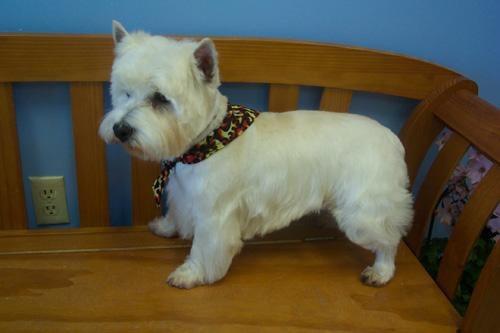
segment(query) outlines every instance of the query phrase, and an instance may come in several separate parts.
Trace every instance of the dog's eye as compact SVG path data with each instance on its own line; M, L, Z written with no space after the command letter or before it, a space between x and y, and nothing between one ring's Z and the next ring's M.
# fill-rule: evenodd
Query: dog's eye
M126 92L125 94L127 98L130 98L131 97L130 93Z
M170 103L170 102L164 95L159 92L155 92L152 97L152 101L153 107L162 106L164 106Z

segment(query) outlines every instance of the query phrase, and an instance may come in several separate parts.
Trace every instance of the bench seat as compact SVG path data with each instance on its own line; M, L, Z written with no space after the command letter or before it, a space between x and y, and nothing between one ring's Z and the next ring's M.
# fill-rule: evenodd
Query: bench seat
M373 260L373 255L351 243L336 231L328 231L328 237L302 240L269 238L262 241L249 242L235 259L227 276L216 284L182 291L168 286L164 281L169 273L182 262L189 249L189 243L178 239L164 239L151 235L144 226L137 227L65 229L37 231L0 231L0 332L39 331L45 332L93 330L102 331L165 331L206 330L219 332L252 331L274 332L285 331L303 332L329 330L344 332L382 332L387 330L406 332L456 332L460 318L445 296L425 271L406 245L402 243L398 252L396 277L386 286L379 288L365 286L359 280L360 271Z

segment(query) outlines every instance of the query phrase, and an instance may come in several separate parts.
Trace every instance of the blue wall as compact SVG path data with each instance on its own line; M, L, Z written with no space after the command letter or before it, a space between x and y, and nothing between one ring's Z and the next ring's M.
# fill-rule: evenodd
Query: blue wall
M406 54L444 65L469 77L479 83L481 96L495 105L500 105L500 1L492 0L470 1L449 0L433 1L368 1L297 1L271 0L237 1L221 0L217 1L107 0L66 1L62 0L1 0L0 5L0 32L110 33L111 19L118 19L130 30L141 29L154 33L178 35L223 35L269 37L323 41L367 47ZM78 225L78 212L75 170L67 84L17 84L14 89L21 146L24 177L35 175L64 175L66 179L71 225ZM108 147L107 152L109 159L112 219L114 224L130 224L130 184L128 177L130 170L129 158L117 147ZM413 105L413 101L366 94L355 94L352 105L353 112L368 114L397 131L408 114L404 110ZM260 108L266 107L266 87L258 86L246 87L244 94L240 85L230 85L223 88L232 100ZM315 87L302 90L301 104L304 108L317 106L319 92ZM34 227L30 190L25 188L29 211L30 226Z

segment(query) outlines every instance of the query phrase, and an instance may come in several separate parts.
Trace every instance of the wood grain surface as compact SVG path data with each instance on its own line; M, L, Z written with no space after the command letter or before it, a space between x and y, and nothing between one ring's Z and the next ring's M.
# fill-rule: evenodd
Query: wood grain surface
M160 238L152 238L149 234L147 227L143 225L131 227L99 227L17 230L0 231L0 254L27 253L51 253L59 251L66 252L95 249L112 250L118 246L128 248L134 248L143 246L147 244L154 247L174 246L188 246L188 241L177 239L173 239L166 243ZM301 241L315 239L339 239L339 233L334 226L334 222L330 214L326 212L318 214L311 214L291 223L288 227L274 232L262 237L255 238L252 242L281 241Z
M475 147L497 164L500 164L500 109L485 101L470 91L460 91L448 99L441 107L436 109L434 114L451 128L459 133L472 143Z
M283 112L296 110L298 104L300 91L299 86L295 85L291 85L271 84L269 90L269 96L268 107L269 111L276 112Z
M140 160L136 158L132 158L132 223L135 225L142 225L146 224L154 218L160 216L161 210L157 208L154 199L152 189L153 182L158 176L160 172L160 164L155 162L146 161Z
M406 237L406 242L415 255L419 257L425 234L427 231L436 206L453 172L465 153L470 144L460 135L456 133L452 133L448 141L439 153L426 176L415 201L415 210L413 226Z
M455 332L459 322L458 315L406 246L401 244L397 259L397 272L393 281L383 288L366 287L359 282L359 274L365 266L372 263L372 254L343 239L319 241L247 245L235 259L227 277L216 284L188 290L179 290L166 286L165 280L169 273L183 261L188 251L187 247L149 248L159 243L170 244L171 240L157 239L145 231L142 236L142 248L118 249L129 242L112 237L120 233L108 233L106 243L113 244L114 251L89 251L62 253L5 254L0 256L0 332L36 331L41 332L61 332L92 331L119 332L134 330L141 332L159 331L276 332L288 331L297 332L334 331L347 332Z
M399 136L406 150L406 159L410 181L411 184L416 177L422 161L431 145L445 125L445 124L434 115L434 111L458 91L462 90L466 90L477 95L478 87L474 82L464 77L457 77L443 84L433 91L417 105L399 133Z
M469 254L496 206L500 201L500 165L494 165L488 172L474 191L465 206L450 237L441 260L439 270L436 281L441 288L451 300L454 296L457 287L465 267Z
M433 88L459 75L453 71L427 62L396 54L346 46L294 41L234 38L213 38L218 51L223 82L286 84L315 86L375 92L418 99L424 98ZM113 43L110 35L45 35L23 34L0 34L0 82L55 81L108 81L113 57Z
M325 111L342 112L348 112L350 105L352 97L352 91L348 90L332 88L324 88L321 97L319 110Z
M23 184L19 146L17 131L16 120L11 84L5 83L0 83L0 229L21 229L27 227L27 219L25 209L24 189Z
M103 84L99 82L73 82L70 86L72 116L78 189L78 201L81 227L100 226L105 226L109 224L108 185L105 149L103 140L98 135L98 128L104 114L104 105Z
M476 332L480 333L485 332L491 332L496 333L500 332L500 327L498 324L498 310L500 307L500 242L497 242L494 247L482 271L476 284L474 293L472 296L463 321L462 328L464 333Z

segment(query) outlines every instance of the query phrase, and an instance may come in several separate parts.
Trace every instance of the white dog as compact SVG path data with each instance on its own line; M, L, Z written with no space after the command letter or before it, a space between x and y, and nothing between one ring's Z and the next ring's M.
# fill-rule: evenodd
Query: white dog
M202 162L194 164L177 163L166 188L168 195L168 213L150 222L150 228L156 234L167 237L177 234L184 238L194 238L191 251L185 262L169 276L168 283L174 287L188 288L217 281L225 276L235 255L241 250L244 240L282 228L306 214L324 209L329 210L340 228L352 242L376 253L375 264L362 271L361 280L368 285L383 285L392 278L395 270L394 260L398 243L409 227L412 217L412 198L407 189L408 183L403 146L392 132L375 121L359 115L316 111L294 111L283 113L262 113L242 135ZM118 22L112 22L116 56L111 75L113 110L103 119L99 132L106 142L121 142L129 152L140 158L157 161L174 159L218 128L228 109L227 98L219 92L220 81L215 47L211 40L205 38L200 42L174 40L139 32L129 34Z

